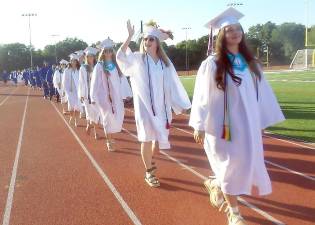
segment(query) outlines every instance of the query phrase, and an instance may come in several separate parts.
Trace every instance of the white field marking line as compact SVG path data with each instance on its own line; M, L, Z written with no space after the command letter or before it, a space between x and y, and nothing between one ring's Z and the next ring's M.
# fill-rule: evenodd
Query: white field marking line
M315 81L313 80L300 80L296 79L292 80L284 79L269 79L271 78L267 79L269 78L266 79L270 82L282 82L297 83L314 83ZM180 77L180 79L185 80L191 80L195 79L195 76L190 76L192 77Z
M298 175L310 180L315 181L315 177L314 176L310 176L305 174L288 168L283 166L276 163L270 162L272 161L265 160L265 162L269 164L279 168L287 171L296 175ZM182 132L193 136L193 133L184 129L173 126L171 127L174 128ZM297 144L293 142L283 140L281 139L275 138L273 139L278 139L278 140L286 142L303 147L313 149L315 149L307 146ZM126 109L127 111L132 112L134 110ZM267 136L269 137L271 136ZM272 138L274 137L271 137Z
M18 87L14 89L5 99L0 102L0 106L1 106L7 101L10 96L11 98L11 96L15 91L16 93L16 91Z
M313 80L292 80L282 79L284 80L276 79L266 79L270 82L283 82L298 83L314 83L315 81Z
M135 214L124 200L109 178L102 169L93 157L81 140L77 135L70 125L68 123L60 112L55 105L51 101L51 103L57 112L58 114L64 122L81 147L83 151L91 162L92 164L107 186L116 198L117 200L120 204L123 209L135 225L142 225L142 224Z
M3 217L3 221L2 225L9 225L11 212L13 201L15 186L17 173L19 160L21 149L23 138L24 128L26 115L30 90L29 88L24 109L23 117L22 119L20 131L18 141L14 163L12 170L12 172L9 189L8 191L8 195L7 199L4 213Z
M275 224L280 225L284 225L286 224L276 219L264 211L260 209L248 202L244 199L242 197L238 197L238 200L243 204L253 210L257 213L264 217ZM165 155L165 156L179 165L204 181L208 179L207 177L201 174L195 170L188 166L183 163L175 158L169 155L169 154L162 150L160 150L161 154ZM136 139L138 137L126 129L124 127L123 130Z
M266 130L265 129L264 134L269 135L276 135L282 138L284 138L288 140L295 141L298 143L301 143L305 145L312 146L312 145L315 146L315 142L311 142L301 139L288 136L280 134L277 134L271 131L268 131Z
M314 150L315 150L315 147L308 146L304 144L302 144L296 143L291 141L278 138L272 136L267 134L265 134L263 135L269 138L275 139L286 143L291 143L289 144L295 145L300 147L309 149ZM274 134L270 132L268 132L271 134Z

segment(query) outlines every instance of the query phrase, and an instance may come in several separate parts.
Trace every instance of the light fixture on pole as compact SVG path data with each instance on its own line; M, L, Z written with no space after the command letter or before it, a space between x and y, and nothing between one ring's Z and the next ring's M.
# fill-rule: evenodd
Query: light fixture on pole
M188 30L192 29L189 27L185 27L181 29L185 30L186 40L185 42L186 46L185 44L186 48L185 46L186 50L185 63L186 71L186 75L188 75L188 70L189 68L188 63L189 65L188 60L188 51L187 47L189 46L187 46L188 42L187 44L188 40L187 38L188 34L187 36Z
M241 2L230 2L232 3L228 3L227 6L229 7L242 6L243 6L243 3Z
M29 25L29 32L30 48L30 62L31 68L33 67L33 63L32 48L31 33L31 22L30 18L34 16L38 16L37 15L36 13L26 13L21 15L24 17L28 16L26 17L28 17Z

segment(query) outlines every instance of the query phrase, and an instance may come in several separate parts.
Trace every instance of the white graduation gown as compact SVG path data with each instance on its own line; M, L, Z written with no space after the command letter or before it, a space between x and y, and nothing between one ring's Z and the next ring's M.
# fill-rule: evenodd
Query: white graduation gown
M133 96L132 91L126 76L122 75L121 78L121 91L123 99L131 98Z
M86 69L83 65L80 67L79 74L79 86L78 91L79 95L79 99L84 98L84 105L86 112L86 116L87 120L91 121L97 124L99 121L100 117L100 113L98 108L95 104L91 104L88 99L89 99L89 93L91 86L91 82L92 72L90 73L88 73Z
M124 74L126 74L130 76L131 85L133 93L135 117L138 139L140 142L159 141L159 149L170 149L170 144L168 140L169 130L165 127L167 118L170 125L172 118L172 109L176 114L180 114L184 110L190 109L191 105L189 98L182 84L179 79L175 69L172 63L167 67L159 59L159 63L155 63L152 58L148 55L147 57L139 52L134 53L128 48L125 54L120 48L117 53L117 61ZM149 79L146 59L148 58L151 81L151 93L153 102L153 106L156 114L154 116L150 96Z
M78 69L74 70L71 68L67 68L66 70L65 68L63 79L63 86L64 90L68 103L68 110L70 111L77 110L75 111L80 111L81 109L81 104L79 100L78 93L79 73Z
M54 87L58 92L60 96L62 95L61 86L62 79L62 75L58 69L56 69L53 76L53 85Z
M61 103L67 103L67 96L65 95L64 86L64 82L65 70L63 70L63 72L61 74L61 96L60 94L61 98Z
M217 89L215 78L216 66L214 56L209 56L200 66L196 79L192 107L189 124L196 130L205 131L205 136L204 147L212 169L220 185L223 192L232 195L251 194L253 185L257 187L260 195L265 195L271 193L272 189L270 179L265 166L262 137L262 129L284 120L284 116L274 95L271 88L263 76L258 84L258 101L256 94L257 94L253 79L247 67L244 72L235 71L236 74L241 74L242 82L240 86L236 85L228 75L228 96L231 134L231 141L227 141L221 138L224 113L224 91Z
M105 134L106 133L116 133L121 132L124 116L124 105L120 85L120 78L118 72L116 68L112 71L110 71L110 75L105 74L101 63L97 63L93 71L91 82L90 96L92 102L95 102L100 112ZM111 104L109 96L111 96L112 102ZM109 84L109 89L107 88Z

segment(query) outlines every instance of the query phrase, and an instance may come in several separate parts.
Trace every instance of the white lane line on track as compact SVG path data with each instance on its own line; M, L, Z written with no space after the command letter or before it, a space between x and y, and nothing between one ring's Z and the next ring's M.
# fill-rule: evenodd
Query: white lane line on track
M238 197L238 200L243 204L253 210L257 213L264 217L275 224L280 225L284 225L286 224L282 222L271 216L271 215L264 211L258 208L241 197ZM204 181L204 180L208 179L207 177L201 174L195 170L191 168L192 167L186 165L177 159L169 155L169 154L162 150L160 150L160 153L164 155L171 160L190 172ZM122 129L131 136L137 139L137 136L128 130L124 128Z
M292 170L288 168L272 162L268 160L265 160L266 163L279 168L287 171L296 175L301 176L305 178L310 180L315 181L315 177L311 176L309 176L300 172L293 170Z
M272 161L265 160L266 163L274 166L287 171L296 175L301 176L305 178L310 180L315 181L315 177L314 176L310 176L305 174L288 168L284 166L280 165L276 163L270 162ZM184 129L173 126L171 127L175 129L176 129L182 132L193 136L193 133ZM132 112L134 111L129 109L126 111ZM279 139L280 141L284 141L284 140ZM267 136L271 138L273 137ZM285 142L289 142L287 141L285 141ZM294 144L296 143L291 143ZM276 137L275 139L277 139ZM305 147L307 147L306 145Z
M280 165L276 163L274 163L268 160L264 160L266 163L274 166L287 171L296 175L301 176L305 178L310 180L315 181L315 177L311 176L305 174L288 168L284 166ZM180 131L188 134L193 135L193 133L183 129L179 128L173 126L173 128L174 128Z
M133 223L133 224L138 225L142 225L142 224L135 214L124 200L121 195L110 180L109 178L102 169L96 161L85 145L83 143L79 137L77 135L73 129L68 123L60 112L57 108L54 103L51 102L52 106L54 107L58 114L66 125L78 143L81 147L83 151L86 155L98 173L100 175L107 186L116 198L119 203L123 209L129 217Z
M12 173L9 187L8 194L3 217L3 221L2 225L9 225L11 212L13 201L15 187L17 172L21 149L23 138L24 128L26 115L28 103L30 89L28 89L28 92L24 109L23 117L22 119L20 131L18 141L14 163L12 170Z
M5 98L0 102L0 106L1 106L10 98L8 97L12 97L11 96L15 91L16 93L17 88L15 89Z
M267 133L266 135L265 133L264 136L270 138L283 142L291 144L297 146L304 148L311 149L311 150L315 150L315 147L307 146L309 145L302 144L287 140L275 137L271 135L269 135L272 134L274 133L269 132ZM269 133L271 133L269 134L268 134L268 133Z

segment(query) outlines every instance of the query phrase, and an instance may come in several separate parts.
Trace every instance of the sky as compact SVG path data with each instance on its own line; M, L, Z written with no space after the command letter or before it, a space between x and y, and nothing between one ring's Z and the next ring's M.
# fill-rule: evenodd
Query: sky
M227 8L227 4L232 3L240 3L244 4L236 8L246 15L240 22L246 31L250 26L269 21L279 24L286 22L306 23L306 8L308 8L309 16L308 23L314 25L315 21L315 0L308 0L308 7L306 7L306 0L242 0L238 1L222 0L110 0L0 0L1 7L0 10L0 44L4 44L17 42L29 45L29 35L28 18L20 16L24 13L37 13L37 17L31 17L32 43L36 49L43 49L45 45L51 44L69 37L76 37L83 40L89 44L106 39L108 36L116 42L124 41L128 35L126 26L126 22L129 18L137 31L140 29L140 20L147 21L152 19L158 23L161 28L173 30L174 34L174 40L167 41L167 44L175 44L186 39L186 32L181 28L188 27L192 29L187 30L187 39L196 39L204 35L208 34L208 30L204 26L209 20ZM51 35L59 35L54 37Z

